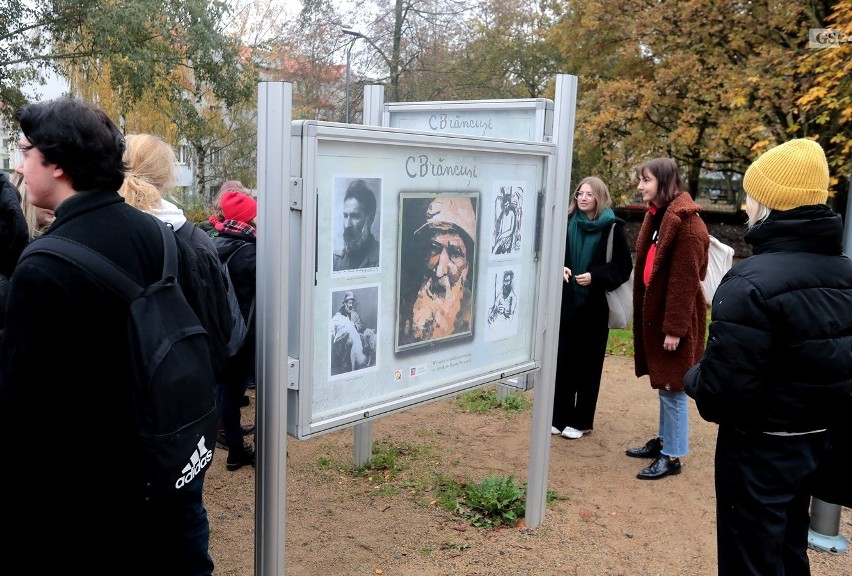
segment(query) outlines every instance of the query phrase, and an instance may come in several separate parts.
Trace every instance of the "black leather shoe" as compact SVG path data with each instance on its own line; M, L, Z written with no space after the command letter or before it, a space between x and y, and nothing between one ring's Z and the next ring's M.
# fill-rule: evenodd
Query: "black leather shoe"
M682 470L682 466L679 458L671 458L661 454L651 465L641 471L637 476L638 479L644 479L653 480L662 478L667 476L680 474Z
M630 457L641 458L657 458L661 453L663 441L658 437L648 441L643 447L626 449L625 454Z
M242 450L233 450L229 452L226 462L226 469L229 471L235 471L246 465L250 465L255 468L255 453L251 446L246 450L245 445Z
M256 425L254 424L244 424L246 425L241 425L241 432L243 436L251 435L251 434L255 433L256 429Z

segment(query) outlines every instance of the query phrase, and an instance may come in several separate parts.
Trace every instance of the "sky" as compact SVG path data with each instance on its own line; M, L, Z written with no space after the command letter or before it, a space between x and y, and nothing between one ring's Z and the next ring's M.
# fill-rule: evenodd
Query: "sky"
M43 74L48 82L44 85L29 85L22 87L22 90L29 100L34 101L42 101L60 97L68 90L68 86L66 82L49 71L44 71Z

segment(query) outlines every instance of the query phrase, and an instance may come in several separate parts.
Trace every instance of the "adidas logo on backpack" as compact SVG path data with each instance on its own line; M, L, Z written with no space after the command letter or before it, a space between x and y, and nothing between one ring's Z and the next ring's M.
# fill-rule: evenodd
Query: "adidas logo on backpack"
M211 461L214 453L206 448L206 441L204 437L201 437L196 448L191 455L188 463L182 470L182 475L175 484L175 488L179 490L189 483L203 470L204 470Z

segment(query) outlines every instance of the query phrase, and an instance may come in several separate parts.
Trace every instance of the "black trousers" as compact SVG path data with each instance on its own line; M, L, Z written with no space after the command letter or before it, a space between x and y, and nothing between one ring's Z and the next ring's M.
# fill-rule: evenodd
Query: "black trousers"
M808 541L810 492L814 471L827 449L828 440L826 432L791 436L778 436L755 432L743 432L721 424L718 433L715 458L715 484L717 503L718 576L810 576L807 548Z
M607 324L608 320L608 311L604 301L602 307L600 302L591 302L577 311L573 318L562 318L560 324L555 383L552 425L561 430L567 426L583 431L593 429L597 403L598 399L609 331Z

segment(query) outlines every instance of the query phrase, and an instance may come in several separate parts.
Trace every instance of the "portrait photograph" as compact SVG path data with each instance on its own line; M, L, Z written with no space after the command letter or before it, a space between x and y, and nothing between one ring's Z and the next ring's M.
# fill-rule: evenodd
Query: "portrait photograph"
M332 247L333 251L332 264L332 275L338 275L352 271L363 271L376 272L380 271L381 255L381 199L382 179L374 177L335 177L333 181Z
M329 364L331 377L357 372L376 367L376 360L378 353L377 323L378 319L379 285L335 290L331 292L330 339Z
M522 239L521 232L523 219L522 208L524 200L524 185L520 182L504 182L496 184L493 211L493 219L491 223L489 252L491 257L510 256L520 252Z
M479 192L434 194L401 192L400 197L400 222L398 246L397 310L395 348L396 352L472 337L473 330L478 234Z

